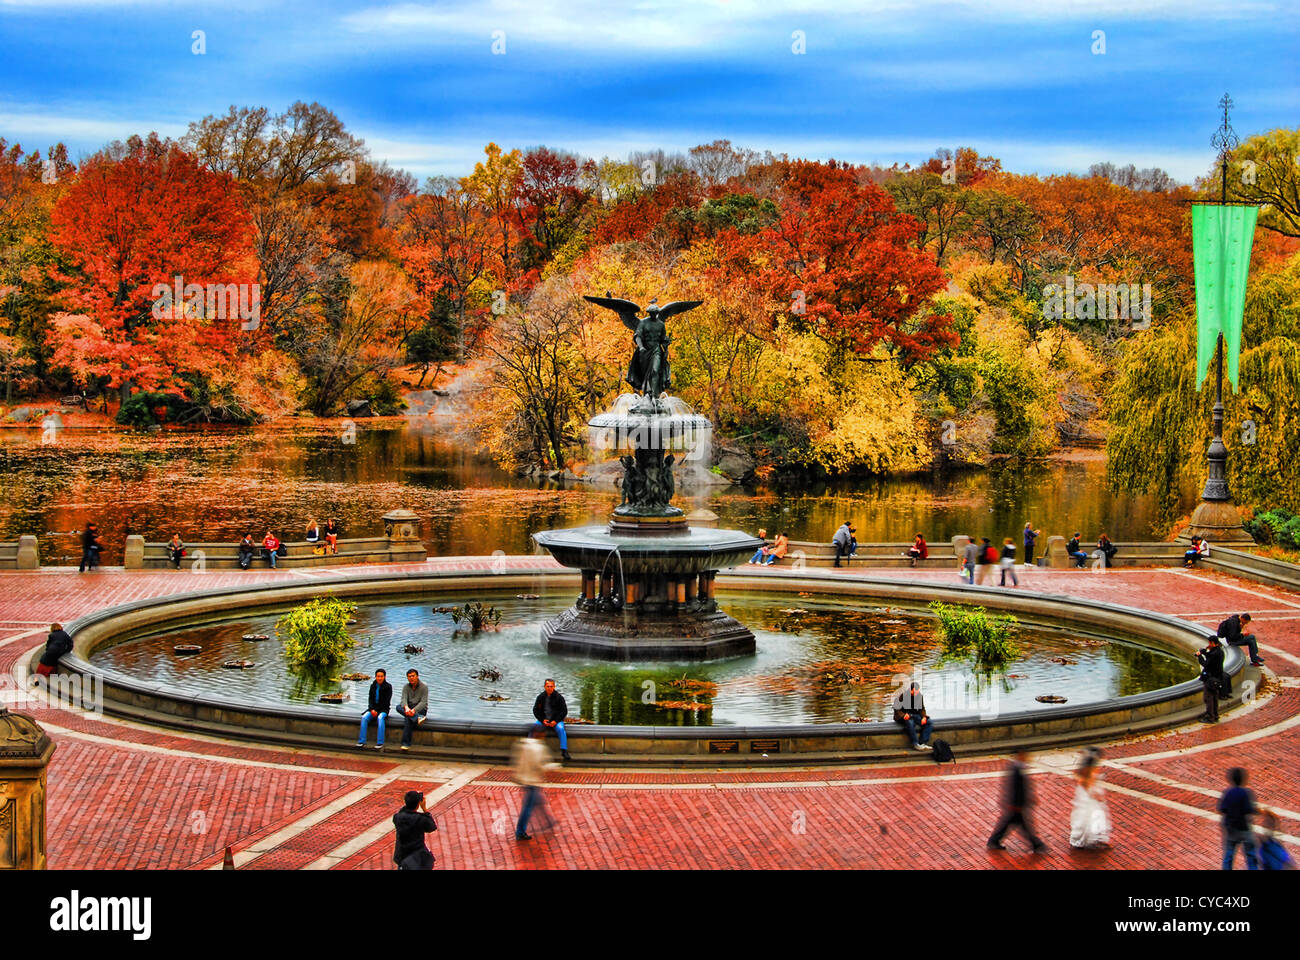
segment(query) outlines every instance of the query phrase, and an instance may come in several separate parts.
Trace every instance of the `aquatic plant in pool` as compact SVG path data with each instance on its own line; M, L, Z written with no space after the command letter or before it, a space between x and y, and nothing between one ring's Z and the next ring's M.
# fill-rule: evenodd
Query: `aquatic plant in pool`
M990 618L983 607L964 607L935 601L928 605L938 618L940 635L943 642L944 657L955 659L972 658L977 666L986 670L1002 666L1020 657L1020 649L1013 635L1019 623L1014 616Z
M317 598L297 608L279 619L275 626L276 635L283 641L285 655L291 666L307 671L325 671L343 663L356 642L348 633L347 626L356 610L357 604L333 598Z

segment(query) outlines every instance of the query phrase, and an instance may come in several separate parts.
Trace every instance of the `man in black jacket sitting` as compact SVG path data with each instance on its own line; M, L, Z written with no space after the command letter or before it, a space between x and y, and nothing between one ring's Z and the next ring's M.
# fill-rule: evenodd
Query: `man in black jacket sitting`
M377 720L377 740L376 749L380 750L384 747L386 722L391 705L392 687L386 679L386 670L380 669L375 672L375 678L369 687L368 706L361 719L358 747L365 747L369 723L372 719Z
M545 731L554 730L558 735L563 759L567 760L571 759L567 749L567 738L564 721L567 716L567 704L562 695L557 692L554 679L547 678L544 684L544 692L537 696L533 709L533 714L537 722L533 727L541 726Z
M1264 661L1258 654L1256 638L1254 634L1243 635L1243 630L1251 621L1251 616L1248 612L1237 615L1232 615L1219 624L1216 632L1218 637L1227 641L1228 645L1248 647L1251 664L1257 666L1262 665Z

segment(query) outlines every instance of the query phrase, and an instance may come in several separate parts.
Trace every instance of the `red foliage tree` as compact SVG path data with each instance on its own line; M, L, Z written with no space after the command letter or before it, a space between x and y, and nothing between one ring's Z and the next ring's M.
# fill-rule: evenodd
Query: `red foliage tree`
M156 309L155 284L171 288L179 275L182 285L253 284L257 276L252 260L251 225L232 178L205 169L175 145L152 136L113 145L84 164L74 185L61 197L52 214L52 239L74 269L59 278L67 285L62 294L65 305L80 315L58 317L49 335L56 365L68 366L80 376L107 376L111 387L153 389L164 387L184 391L176 375L210 368L232 349L241 325L239 316L219 319L169 302L169 309Z
M932 296L946 286L946 276L933 260L913 246L920 226L914 218L898 212L888 194L847 165L798 161L787 164L776 199L782 215L774 225L748 236L725 230L718 238L735 281L758 284L778 313L844 351L865 355L881 344L908 364L925 358L940 346L957 342L950 316L923 309Z

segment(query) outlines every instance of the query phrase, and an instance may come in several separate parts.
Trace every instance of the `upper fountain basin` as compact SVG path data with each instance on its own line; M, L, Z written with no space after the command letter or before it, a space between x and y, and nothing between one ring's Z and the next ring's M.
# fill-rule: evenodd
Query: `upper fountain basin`
M604 525L545 531L532 535L535 542L546 549L563 566L581 569L605 569L607 561L613 566L621 562L625 575L652 573L688 575L730 567L746 560L764 545L764 541L742 531L707 528L692 528L660 535L611 533Z

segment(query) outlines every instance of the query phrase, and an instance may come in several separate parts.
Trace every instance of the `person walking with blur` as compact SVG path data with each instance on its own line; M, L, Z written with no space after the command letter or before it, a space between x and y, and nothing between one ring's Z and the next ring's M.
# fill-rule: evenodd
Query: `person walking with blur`
M986 580L991 579L992 572L999 563L1000 555L998 548L993 545L987 536L981 539L977 559L975 584L984 585Z
M534 725L526 735L513 745L511 761L514 782L523 788L524 797L515 832L516 841L533 839L526 831L532 815L539 810L547 819L547 829L554 829L555 822L546 806L542 793L542 787L546 780L548 772L557 766L549 760L549 754L543 742L546 730Z
M962 575L966 575L968 585L974 584L976 566L980 555L980 546L973 537L967 537L968 541L963 550L961 565Z
M1235 767L1228 771L1230 786L1220 797L1216 810L1222 815L1223 849L1222 870L1232 870L1236 848L1239 844L1243 849L1248 870L1258 869L1253 831L1250 822L1250 817L1258 812L1255 805L1253 793L1244 787L1247 777L1245 768Z
M78 572L84 572L88 569L92 571L99 565L100 554L102 549L102 543L99 536L97 524L93 522L88 522L82 536L82 556Z
M1033 831L1028 818L1032 803L1029 780L1026 770L1028 758L1026 750L1017 746L1008 769L1007 780L1007 808L987 843L988 850L1005 850L1001 840L1011 826L1019 827L1031 844L1033 853L1040 854L1046 850L1046 846Z
M1086 848L1109 845L1112 828L1102 787L1099 766L1101 753L1098 748L1090 747L1085 750L1081 762L1074 775L1076 786L1071 812L1069 843L1073 848Z
M1018 587L1018 578L1015 568L1016 548L1013 540L1009 537L1004 539L1000 560L1000 586L1006 586L1007 575L1010 575L1013 585Z

